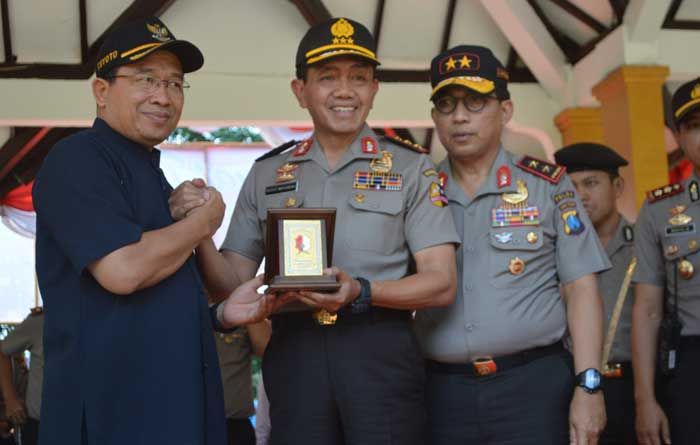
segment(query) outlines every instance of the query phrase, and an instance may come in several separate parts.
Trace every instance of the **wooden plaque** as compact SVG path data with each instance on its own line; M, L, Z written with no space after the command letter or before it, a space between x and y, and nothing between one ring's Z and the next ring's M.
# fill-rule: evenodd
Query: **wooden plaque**
M331 265L336 210L332 208L275 208L268 209L266 226L267 234L265 250L265 283L270 291L275 292L307 290L314 291L336 291L341 287L335 276L323 275L323 270Z

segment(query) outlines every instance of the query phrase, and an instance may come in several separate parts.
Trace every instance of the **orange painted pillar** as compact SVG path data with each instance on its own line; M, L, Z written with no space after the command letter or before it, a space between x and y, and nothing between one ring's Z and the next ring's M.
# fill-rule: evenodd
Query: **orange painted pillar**
M604 140L605 144L616 150L630 162L630 166L621 169L621 174L626 183L625 192L618 203L621 212L629 218L636 219L637 211L644 201L646 191L668 183L668 163L665 148L662 86L669 73L669 68L665 66L648 66L624 65L611 72L608 76L593 87L593 94L600 101Z
M604 137L601 112L600 107L571 107L563 110L555 117L554 121L562 136L562 146L568 145L581 142L589 142L604 143Z

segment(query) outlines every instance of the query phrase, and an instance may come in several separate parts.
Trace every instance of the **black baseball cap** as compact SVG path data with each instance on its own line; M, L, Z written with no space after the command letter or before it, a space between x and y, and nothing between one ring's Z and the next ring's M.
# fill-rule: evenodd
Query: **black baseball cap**
M490 49L482 46L468 45L461 45L449 49L439 54L432 60L430 76L432 91L430 97L431 101L441 89L449 86L456 85L464 87L481 94L487 95L495 92L496 97L502 100L510 99L510 95L507 86L509 77L506 70Z
M96 77L104 77L116 67L133 63L158 50L166 50L172 53L179 59L184 73L193 72L202 67L204 60L201 51L190 42L177 39L159 18L151 17L130 23L121 27L107 35L98 53L96 68Z
M565 167L568 173L590 170L600 170L612 173L618 175L618 171L619 167L628 166L628 161L621 156L612 149L604 145L591 142L582 142L563 147L554 154L556 163Z
M696 109L700 106L700 78L695 79L683 84L674 92L672 99L672 106L673 114L676 125L677 125L692 111Z
M376 43L373 36L367 28L359 22L346 18L333 18L311 27L306 33L300 42L296 56L296 68L298 76L306 70L312 64L338 56L354 56L368 61L376 66L381 64L376 56Z

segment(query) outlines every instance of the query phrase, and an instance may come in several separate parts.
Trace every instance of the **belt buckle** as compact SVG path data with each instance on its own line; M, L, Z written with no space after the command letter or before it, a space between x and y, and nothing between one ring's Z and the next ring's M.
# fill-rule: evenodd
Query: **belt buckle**
M481 357L479 358L475 358L472 363L474 372L477 376L487 376L497 372L497 365L491 357Z
M605 378L622 378L623 374L622 368L620 363L616 363L614 364L606 364L604 368L602 373Z
M313 312L312 316L318 325L323 326L331 326L335 324L337 320L338 316L336 313L331 313L324 309L321 309Z

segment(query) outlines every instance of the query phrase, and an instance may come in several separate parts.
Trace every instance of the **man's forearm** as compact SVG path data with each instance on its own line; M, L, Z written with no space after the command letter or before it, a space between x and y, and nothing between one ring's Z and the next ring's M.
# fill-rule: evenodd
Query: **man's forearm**
M663 289L645 284L637 284L635 291L635 300L632 312L632 333L631 342L635 399L639 401L655 399L654 387L658 332L663 312Z
M216 302L221 301L227 297L237 287L242 283L237 273L221 252L218 251L212 239L208 238L198 245L196 250L199 269L212 301Z
M598 294L596 279L594 275L588 275L563 286L567 297L567 314L569 330L572 337L575 372L578 373L588 368L599 368L601 364L603 336L603 307L602 300Z

